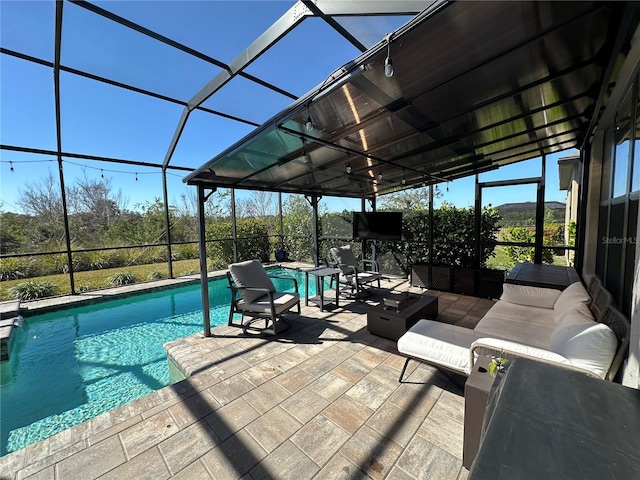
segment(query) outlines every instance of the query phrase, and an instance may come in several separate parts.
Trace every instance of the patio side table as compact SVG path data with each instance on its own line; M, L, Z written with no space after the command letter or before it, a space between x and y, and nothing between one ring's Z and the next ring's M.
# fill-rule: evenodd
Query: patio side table
M338 277L342 270L328 267L316 267L318 268L309 269L304 271L305 275L305 306L308 306L309 302L309 275L315 276L316 282L316 293L319 293L319 302L321 311L324 311L324 277L334 277L336 286L335 289L335 306L339 308L339 286Z
M495 378L488 373L489 358L485 356L479 356L470 374L465 383L464 392L465 405L464 412L463 466L469 470L473 462L479 449L488 396L489 392Z

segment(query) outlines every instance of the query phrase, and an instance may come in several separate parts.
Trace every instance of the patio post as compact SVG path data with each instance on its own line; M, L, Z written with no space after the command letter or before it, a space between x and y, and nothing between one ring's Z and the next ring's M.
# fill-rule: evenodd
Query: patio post
M198 187L198 224L199 246L199 252L201 284L201 292L203 316L204 337L211 337L210 307L209 303L208 280L207 261L206 242L205 219L205 208L204 204L207 199L204 192L205 187L199 183Z
M61 50L63 2L56 2L55 46L54 73L54 89L55 111L56 135L56 152L59 174L61 193L61 198L63 213L63 221L65 236L65 242L70 283L71 294L75 294L75 286L73 262L71 247L68 211L64 178L64 173L62 155L62 139L60 89L60 68Z
M314 264L316 267L320 266L320 258L319 235L319 222L318 209L319 197L314 194L309 198L310 203L312 207L313 217L312 215L313 227L312 239L313 241L313 248Z
M233 187L231 190L231 215L232 237L233 257L233 261L236 262L238 261L237 234L236 211L235 190Z
M167 183L166 168L164 165L162 168L163 196L164 198L164 214L165 220L167 245L168 265L168 274L169 278L174 278L173 274L172 257L171 241L170 218L169 213L168 194Z

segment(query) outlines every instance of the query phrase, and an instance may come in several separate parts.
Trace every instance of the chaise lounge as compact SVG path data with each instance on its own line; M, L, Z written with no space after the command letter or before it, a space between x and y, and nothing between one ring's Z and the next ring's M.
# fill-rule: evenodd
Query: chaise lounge
M525 357L579 371L585 374L608 380L613 380L625 356L629 343L630 322L611 304L611 295L602 285L599 279L595 276L590 280L588 292L580 282L573 283L562 292L554 289L506 284L502 296L479 322L473 330L431 320L420 320L398 340L398 351L407 357L399 380L401 383L410 359L416 359L465 376L469 375L478 355L508 358Z

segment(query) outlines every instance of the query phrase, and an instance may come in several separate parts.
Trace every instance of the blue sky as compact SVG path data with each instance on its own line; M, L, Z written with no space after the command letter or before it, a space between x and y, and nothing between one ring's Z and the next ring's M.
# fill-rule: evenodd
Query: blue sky
M62 71L61 80L62 151L162 164L184 107ZM109 21L65 1L63 19L62 64L186 102L220 71L218 67ZM222 61L230 62L295 2L291 1L158 1L95 2L97 5ZM50 68L3 54L0 58L0 143L56 151L53 75ZM359 54L357 50L318 19L309 19L247 68L247 72L273 83L295 95L301 95L324 80L333 71ZM55 2L1 0L0 5L0 44L5 48L48 61L53 60ZM172 159L172 165L196 168L250 132L254 127L195 110L190 117ZM160 169L72 158L64 159L64 173L67 186L80 177L110 178L128 201L128 208L163 196ZM203 105L260 124L291 103L291 99L239 77ZM0 149L0 199L3 211L17 211L17 199L21 188L51 172L58 177L57 161L50 155L18 153ZM408 17L370 17L344 20L348 26L358 25L357 36L368 47L407 21ZM473 177L442 186L443 200L461 207L473 205ZM497 204L514 201L535 201L535 195L521 189L502 189L486 193L487 203ZM568 154L564 153L548 158L547 200L564 201L564 193L557 190L557 158ZM189 188L182 183L183 171L169 171L169 200L174 203ZM508 171L508 178L539 176L539 162L526 162ZM324 199L330 210L359 209L360 200ZM504 174L499 171L482 176L484 182Z

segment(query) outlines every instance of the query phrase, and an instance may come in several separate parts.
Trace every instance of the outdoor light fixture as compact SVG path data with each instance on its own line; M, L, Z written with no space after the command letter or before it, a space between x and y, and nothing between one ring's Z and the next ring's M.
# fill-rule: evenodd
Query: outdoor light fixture
M346 172L347 174L351 174L352 172L352 167L350 166L349 155L348 153L347 155Z
M301 159L304 164L309 163L310 159L306 152L305 145L305 141L303 136L302 139L302 150L303 150Z
M308 131L312 131L314 128L314 126L310 116L310 107L308 103L307 106L307 112L308 114L307 119L305 125L306 130Z
M384 66L384 70L385 76L389 78L393 76L394 72L392 61L390 55L390 50L391 34L387 34L385 38L387 42L387 56L385 60Z
M381 167L380 168L379 173L377 177L379 181L382 181L383 179L383 175Z

